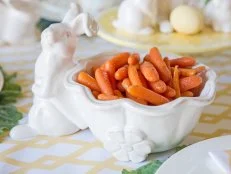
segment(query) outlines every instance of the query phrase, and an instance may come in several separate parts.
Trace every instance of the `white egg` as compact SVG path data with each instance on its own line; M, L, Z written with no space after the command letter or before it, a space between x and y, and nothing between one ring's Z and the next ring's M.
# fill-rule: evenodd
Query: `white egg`
M185 34L194 34L198 33L203 29L204 25L204 21L203 16L199 9L197 9L197 8L185 5L180 5L182 6L179 6L173 10L170 16L170 21L173 27L177 32Z

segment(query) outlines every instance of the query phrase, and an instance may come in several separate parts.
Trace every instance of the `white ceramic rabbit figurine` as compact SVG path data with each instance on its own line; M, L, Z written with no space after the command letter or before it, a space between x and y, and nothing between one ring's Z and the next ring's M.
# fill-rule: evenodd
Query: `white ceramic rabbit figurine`
M207 19L206 22L208 24L212 26L215 31L222 32L231 32L231 0L211 0L205 8L204 10L205 18Z
M12 138L17 139L27 138L31 136L38 135L59 136L71 134L81 129L87 128L85 122L77 115L72 115L78 113L77 108L72 101L73 97L72 91L65 88L64 81L66 72L74 65L72 60L77 44L77 36L85 33L88 37L97 35L98 28L97 24L92 17L84 13L80 13L80 8L78 5L72 4L70 9L64 19L62 23L54 24L44 30L41 37L42 51L35 64L35 82L32 88L34 95L34 102L29 114L29 121L28 125L21 125L12 129L10 134ZM71 103L64 107L63 103Z
M149 34L153 33L154 29L152 28L157 24L158 16L158 4L157 0L126 0L121 3L118 13L118 18L117 20L113 22L113 24L115 28L125 30L133 33L142 34Z
M1 24L0 35L0 41L5 43L12 44L19 44L35 42L37 40L36 37L35 33L36 29L36 24L38 21L40 17L40 10L39 1L37 0L3 0L2 3L0 1L0 20Z

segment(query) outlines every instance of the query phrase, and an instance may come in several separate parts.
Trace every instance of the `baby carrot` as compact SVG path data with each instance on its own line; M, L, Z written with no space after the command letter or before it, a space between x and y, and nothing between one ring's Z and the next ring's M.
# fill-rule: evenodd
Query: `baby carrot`
M161 55L158 49L154 47L150 51L150 60L151 62L155 67L159 73L160 77L163 81L167 83L169 80L170 82L171 77L171 73L167 66L163 60Z
M122 85L125 90L130 86L132 85L130 80L131 79L127 78L122 81Z
M98 67L94 66L91 68L91 74L94 75L95 75L95 72Z
M138 64L140 60L140 55L136 53L133 53L133 55L132 53L128 59L128 64L133 65Z
M118 90L114 90L114 94L119 97L122 98L124 97L122 93Z
M81 84L86 86L92 90L99 91L97 92L101 92L101 90L96 80L87 73L85 72L80 72L77 77L77 82L79 82Z
M138 71L138 74L141 82L143 86L147 88L148 86L147 82L145 78L141 72L142 71Z
M92 91L92 93L97 100L99 94L101 93L97 91Z
M179 73L178 66L175 66L174 70L173 79L173 86L176 92L176 98L179 98L181 95L180 87L179 78Z
M182 96L185 97L193 97L194 96L193 92L189 91L186 91L182 93Z
M132 99L130 100L136 101L136 102L144 105L148 105L148 102L142 99L141 99L134 97L131 95L126 91L126 97Z
M119 97L114 95L112 95L100 94L99 96L98 94L98 99L101 100L106 101L110 100L114 100L119 99Z
M164 96L168 98L172 98L176 96L176 92L175 89L174 89L169 86L167 86L167 89L165 93L164 92Z
M98 68L95 73L95 75L96 81L97 81L102 93L108 95L112 95L114 94L113 91L109 78L108 74L107 72L102 70L99 68Z
M179 75L185 77L192 76L196 74L196 70L194 69L179 68L178 67ZM174 67L170 68L173 70L171 71L174 71Z
M153 65L152 63L148 62L145 61L145 62L141 64L140 69L145 78L150 82L155 82L159 80L159 75L156 69Z
M161 80L160 80L156 82L150 82L150 86L154 92L161 94L165 92L166 92L167 88L166 84Z
M199 73L206 70L206 67L204 66L200 66L194 69L196 72L197 73Z
M165 56L164 61L169 70L171 71L171 69L170 62L168 57L166 57Z
M159 105L164 104L169 102L169 100L165 97L158 94L144 87L140 86L135 86L133 85L131 86L127 89L128 93L134 97L139 98L145 100L154 105Z
M125 92L125 90L123 86L122 85L122 81L119 81L117 84L117 89L121 92Z
M196 60L194 58L190 57L181 57L183 58L171 59L170 61L170 65L174 67L175 66L177 65L182 68L187 67L194 66L196 64Z
M109 79L113 89L116 89L116 85L115 74L115 66L113 62L109 61L108 60L105 64L105 70L108 74L109 75Z
M115 73L115 79L118 80L122 80L128 77L128 65L126 65L118 69Z
M144 58L143 60L149 62L150 62L150 55L148 53Z
M129 65L128 68L128 76L130 80L132 85L135 85L142 86L142 83L139 77L138 72L136 66L137 65Z
M198 76L189 76L191 77L187 77L180 79L180 86L181 92L184 92L190 90L199 86L202 84L202 78Z
M114 63L116 70L121 67L127 64L128 63L128 59L130 55L130 53L126 52L118 54L117 55L113 57L110 61L112 61Z

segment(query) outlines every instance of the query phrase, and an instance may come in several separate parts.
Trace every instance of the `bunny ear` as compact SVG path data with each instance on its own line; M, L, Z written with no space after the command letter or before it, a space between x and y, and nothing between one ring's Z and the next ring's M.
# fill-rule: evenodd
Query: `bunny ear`
M62 22L63 23L70 24L82 11L82 9L80 5L75 3L71 3L70 6L70 8L66 14Z

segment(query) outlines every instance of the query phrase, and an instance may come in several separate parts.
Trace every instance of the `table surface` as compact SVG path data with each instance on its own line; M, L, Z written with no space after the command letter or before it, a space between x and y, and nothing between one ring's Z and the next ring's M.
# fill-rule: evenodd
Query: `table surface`
M81 173L93 174L97 173L102 174L114 174L121 173L122 169L132 169L144 165L146 162L138 164L119 162L103 149L101 143L97 141L89 130L84 130L73 135L64 137L54 138L44 136L40 136L26 141L15 141L6 137L0 145L0 173L3 174L11 173L18 174L26 173L31 174L61 174L65 173L72 174ZM205 108L200 120L195 129L185 140L182 144L191 144L202 140L227 134L231 134L231 50L214 55L201 55L197 56L198 60L214 69L218 73L217 88L217 96L213 104ZM31 106L32 100L31 86L33 82L33 73L35 61L41 50L38 42L37 44L28 47L0 48L0 64L9 72L18 72L18 77L17 81L22 85L23 89L24 98L17 103L17 107L26 114ZM79 39L79 43L76 54L76 58L83 58L97 54L104 51L111 51L120 50L132 51L132 49L124 48L109 43L99 38L90 39L83 37ZM149 160L154 159L164 160L171 155L174 152L172 151L150 155ZM26 121L26 118L22 122Z

